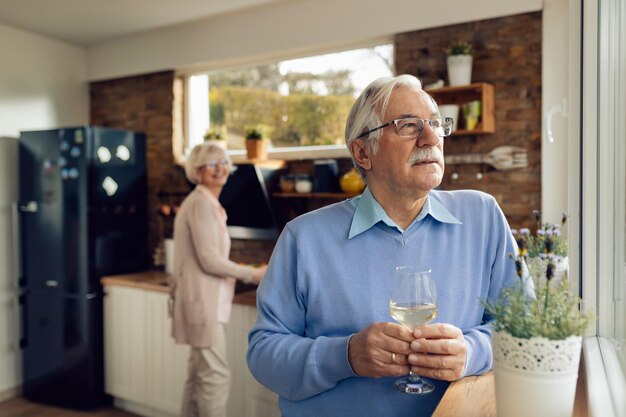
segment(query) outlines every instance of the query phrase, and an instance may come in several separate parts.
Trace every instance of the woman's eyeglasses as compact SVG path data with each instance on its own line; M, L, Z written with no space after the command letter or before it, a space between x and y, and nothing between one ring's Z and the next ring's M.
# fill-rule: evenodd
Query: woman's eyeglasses
M224 159L216 160L211 160L206 163L205 166L208 168L214 169L215 168L218 166L226 167L229 165L229 161L227 159L223 158Z

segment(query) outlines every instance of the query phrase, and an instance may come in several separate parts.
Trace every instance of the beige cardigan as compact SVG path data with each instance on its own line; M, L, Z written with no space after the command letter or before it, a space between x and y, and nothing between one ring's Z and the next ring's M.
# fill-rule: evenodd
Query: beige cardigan
M229 260L231 242L226 229L226 215L218 200L204 187L198 186L182 203L176 216L174 228L174 243L175 253L173 281L171 292L172 335L178 344L187 344L197 348L211 347L213 343L218 314L221 308L224 316L229 317L236 278L251 283L253 267L239 265ZM219 305L220 291L227 292L229 303L225 305Z

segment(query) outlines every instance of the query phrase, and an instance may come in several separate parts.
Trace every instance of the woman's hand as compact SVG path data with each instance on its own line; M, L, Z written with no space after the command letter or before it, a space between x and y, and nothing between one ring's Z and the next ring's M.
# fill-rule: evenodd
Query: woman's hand
M254 270L252 276L252 283L256 284L258 285L261 281L263 278L267 268L267 264L253 269Z

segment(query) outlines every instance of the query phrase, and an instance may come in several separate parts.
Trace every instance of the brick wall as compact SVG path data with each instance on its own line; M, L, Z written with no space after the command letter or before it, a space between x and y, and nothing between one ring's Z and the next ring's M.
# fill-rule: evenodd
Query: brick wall
M163 231L164 221L155 214L158 204L157 193L162 190L177 189L186 186L183 171L173 163L172 145L173 123L173 89L174 73L170 71L98 82L90 83L90 123L94 125L132 130L145 133L147 138L148 217L149 221L149 246L151 254L158 244Z
M445 49L452 41L465 40L474 46L472 82L488 82L495 86L495 108L496 130L494 134L475 136L456 136L446 139L445 154L486 153L499 146L512 145L524 147L528 154L528 167L503 173L485 165L447 165L442 189L472 188L484 191L496 197L512 227L530 227L534 225L532 210L541 208L541 51L542 12L536 12L399 34L395 36L395 64L397 73L407 73L419 76L426 85L440 78L448 82ZM455 182L451 177L455 171L459 177ZM476 179L477 172L483 174L482 180Z

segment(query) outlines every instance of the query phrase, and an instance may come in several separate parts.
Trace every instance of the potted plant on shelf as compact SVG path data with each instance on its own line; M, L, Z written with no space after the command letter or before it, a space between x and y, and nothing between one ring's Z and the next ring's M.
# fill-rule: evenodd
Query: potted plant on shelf
M466 85L471 83L473 48L468 42L462 41L452 42L446 50L447 58L447 63L449 82L450 86Z
M256 125L255 126L247 127L245 130L246 148L248 160L266 160L268 156L269 139L267 138L269 129L266 125Z
M225 128L208 128L203 137L205 141L209 141L225 149L227 148L226 136L225 132Z
M534 416L572 417L583 333L591 321L592 316L580 310L581 299L571 294L565 274L556 275L557 265L566 253L567 245L561 233L554 233L555 225L543 225L533 237L527 229L514 232L519 248L518 256L511 255L515 262L518 280L515 286L503 291L496 301L482 303L493 318L493 348L497 414L509 417ZM534 275L532 281L527 280L528 270L525 265L532 265L532 258L541 259L546 268L531 268L531 274L540 272L544 275ZM532 289L534 285L534 297L530 296ZM545 230L553 230L549 235Z

